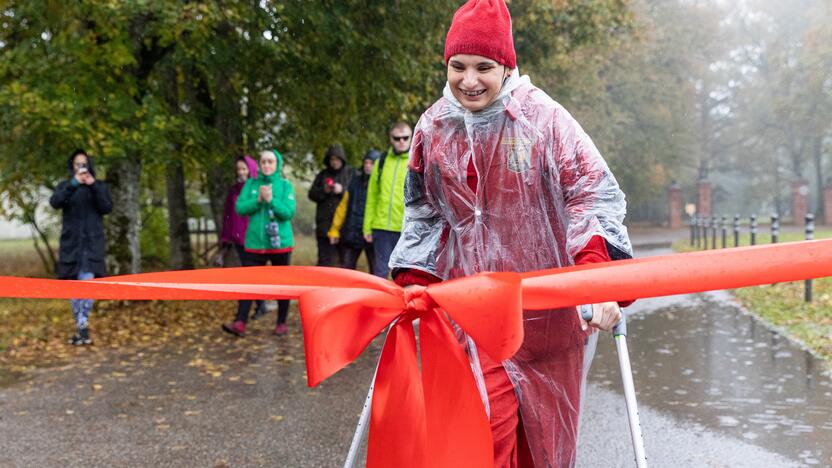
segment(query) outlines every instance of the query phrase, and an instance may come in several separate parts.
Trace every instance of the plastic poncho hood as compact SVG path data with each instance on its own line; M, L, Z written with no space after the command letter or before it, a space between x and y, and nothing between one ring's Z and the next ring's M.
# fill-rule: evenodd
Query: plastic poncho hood
M400 240L390 259L392 269L419 269L446 280L486 271L523 272L567 266L593 236L602 236L609 244L629 255L632 251L623 219L625 214L625 196L592 141L569 113L515 69L492 104L474 113L462 107L446 86L444 96L426 111L416 125L405 192L404 223ZM525 341L517 354L503 364L515 388L522 421L535 466L570 466L574 465L581 393L591 354L575 308L552 311L525 311L524 316ZM460 342L467 348L480 388L484 388L476 345L459 330ZM476 190L468 186L469 163L476 170ZM488 397L482 399L488 411Z

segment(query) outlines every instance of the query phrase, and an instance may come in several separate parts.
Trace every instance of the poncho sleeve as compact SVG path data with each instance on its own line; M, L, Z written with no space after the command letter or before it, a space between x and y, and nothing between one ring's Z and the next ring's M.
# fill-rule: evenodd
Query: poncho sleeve
M567 253L573 258L586 247L594 235L601 236L605 239L613 259L632 256L632 249L626 228L623 224L626 208L625 197L612 173L593 142L571 115L561 107L555 113L552 125L554 140L553 148L556 176L560 182L568 220L567 235Z

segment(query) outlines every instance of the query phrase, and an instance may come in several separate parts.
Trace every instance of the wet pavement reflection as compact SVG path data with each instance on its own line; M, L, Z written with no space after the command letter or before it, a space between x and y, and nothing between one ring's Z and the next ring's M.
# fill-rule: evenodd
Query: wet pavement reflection
M808 465L832 466L832 379L824 371L822 362L732 304L729 294L722 292L642 301L628 309L629 344L639 404L661 411L703 430L715 430ZM612 339L601 339L590 375L590 383L621 393L621 382ZM649 449L650 428L645 426L645 435Z

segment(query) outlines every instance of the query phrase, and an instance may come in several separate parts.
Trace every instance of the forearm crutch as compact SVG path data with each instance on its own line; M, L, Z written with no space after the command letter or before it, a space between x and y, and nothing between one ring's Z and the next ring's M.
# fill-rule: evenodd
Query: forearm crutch
M640 423L629 355L626 338L627 331L626 326L626 317L623 311L621 321L613 328L613 335L615 342L618 356L629 423L636 464L637 468L646 468L646 457ZM592 306L581 306L581 315L584 320L591 321L593 314Z

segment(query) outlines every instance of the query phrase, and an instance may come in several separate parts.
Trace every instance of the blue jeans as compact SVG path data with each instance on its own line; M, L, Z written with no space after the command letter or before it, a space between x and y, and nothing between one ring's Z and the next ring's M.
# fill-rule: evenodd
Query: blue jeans
M372 230L372 245L375 258L373 264L373 274L382 278L388 278L390 270L388 265L391 254L399 240L400 232L396 232L383 230Z
M75 320L77 329L83 329L88 327L88 320L90 312L92 309L94 301L91 299L71 299L70 301L72 310ZM94 278L94 273L87 271L80 270L77 276L77 280L89 280Z

